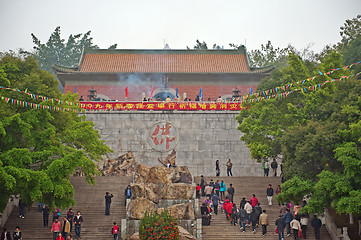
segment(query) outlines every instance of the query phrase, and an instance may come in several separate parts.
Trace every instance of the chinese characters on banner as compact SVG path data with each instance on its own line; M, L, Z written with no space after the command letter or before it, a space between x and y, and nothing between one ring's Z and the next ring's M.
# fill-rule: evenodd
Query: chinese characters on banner
M80 107L85 110L96 111L102 110L103 111L112 111L117 110L115 111L126 110L186 110L190 111L207 110L219 110L238 111L243 109L241 103L227 103L205 102L171 102L167 103L163 102L80 102Z
M168 122L159 122L152 125L149 130L149 134L148 141L151 147L156 150L162 152L169 151L173 149L174 149L177 144L179 136L178 131L172 123Z

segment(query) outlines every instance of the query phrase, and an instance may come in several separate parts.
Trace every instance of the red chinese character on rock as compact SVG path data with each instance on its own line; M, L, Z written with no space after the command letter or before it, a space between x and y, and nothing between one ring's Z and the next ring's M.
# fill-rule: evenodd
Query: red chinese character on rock
M153 132L150 137L152 140L155 146L160 148L160 150L168 150L170 149L170 143L174 142L176 140L176 136L173 135L171 131L172 127L172 125L168 123L158 123L155 127L155 128Z
M169 143L174 141L175 139L174 135L172 138L167 137L166 140L166 149L168 150L170 146Z
M170 131L169 131L171 127L168 122L167 124L166 122L165 126L164 126L161 128L162 132L161 136L162 135L169 135L170 133Z
M151 137L155 145L158 146L159 144L157 137L157 134L158 136L160 126L158 125L157 124L156 128Z

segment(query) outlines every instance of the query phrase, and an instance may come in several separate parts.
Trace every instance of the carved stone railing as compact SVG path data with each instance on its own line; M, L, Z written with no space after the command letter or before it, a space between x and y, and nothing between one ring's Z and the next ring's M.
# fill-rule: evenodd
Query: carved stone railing
M19 199L15 196L13 195L9 197L8 202L3 212L1 213L0 214L0 226L3 227L11 213L14 207L18 205Z
M327 209L326 208L324 215L324 220L325 226L329 234L333 240L351 240L348 235L348 231L347 227L339 228L336 225L332 217Z

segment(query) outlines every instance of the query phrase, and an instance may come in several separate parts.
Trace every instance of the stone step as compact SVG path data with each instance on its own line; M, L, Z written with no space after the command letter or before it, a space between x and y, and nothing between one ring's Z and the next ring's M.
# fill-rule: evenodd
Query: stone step
M81 211L84 221L81 232L81 238L83 239L90 240L111 238L111 228L115 220L120 228L121 219L125 217L124 194L124 190L131 181L132 177L96 177L96 185L94 186L87 183L83 177L72 177L71 181L74 187L74 199L77 203L73 208L73 212ZM52 235L50 228L52 221L52 215L49 216L49 227L43 227L42 214L38 210L36 202L34 205L25 215L25 219L19 218L18 209L14 209L5 225L11 232L15 229L15 226L20 226L23 235L23 239L52 239ZM112 202L109 216L105 216L105 202L104 198L106 190L110 192L114 195ZM61 219L67 212L67 208L61 211ZM75 234L73 225L73 231L71 234L74 238Z
M240 230L239 225L235 226L231 225L230 221L226 221L226 217L219 206L218 211L218 215L212 214L212 221L210 226L202 226L202 235L203 239L211 240L228 239L260 239L271 240L278 239L278 236L275 232L276 227L275 222L279 214L279 206L274 199L272 206L268 206L267 202L266 191L268 184L273 184L274 191L280 182L280 177L208 177L210 176L204 178L207 184L212 178L214 181L219 180L223 180L228 188L231 182L235 190L234 200L238 208L242 198L245 197L248 201L254 193L261 204L262 209L266 209L269 219L269 225L267 228L267 233L265 237L262 237L262 227L258 226L256 229L256 233L252 233L251 227L246 227L246 232L244 233ZM307 231L307 239L315 240L313 229L309 224ZM325 227L321 227L321 239L331 240ZM200 182L199 176L194 178L195 184ZM198 203L201 205L205 198L203 196ZM289 236L284 238L289 240L293 239L293 235Z

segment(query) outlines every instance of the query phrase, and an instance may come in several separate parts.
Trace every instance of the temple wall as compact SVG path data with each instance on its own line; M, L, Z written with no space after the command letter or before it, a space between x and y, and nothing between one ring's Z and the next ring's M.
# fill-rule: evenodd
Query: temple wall
M215 176L215 161L219 158L221 165L221 176L226 176L226 161L230 158L233 164L232 172L234 176L258 176L262 175L262 165L258 163L250 157L250 151L240 139L242 134L237 129L238 124L236 120L237 112L223 111L199 111L195 112L173 111L113 111L115 112L92 113L87 113L85 118L94 122L96 130L98 129L102 139L106 140L107 145L113 149L112 157L118 156L128 151L132 151L135 155L136 161L149 166L160 166L159 157L165 158L171 151L173 147L176 151L176 164L188 166L193 175Z

